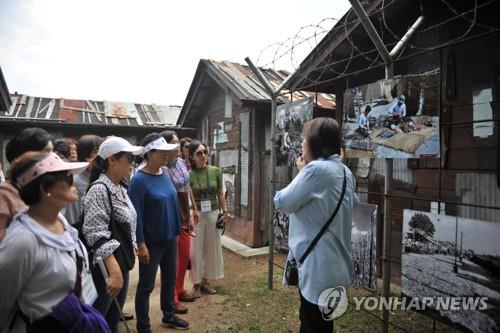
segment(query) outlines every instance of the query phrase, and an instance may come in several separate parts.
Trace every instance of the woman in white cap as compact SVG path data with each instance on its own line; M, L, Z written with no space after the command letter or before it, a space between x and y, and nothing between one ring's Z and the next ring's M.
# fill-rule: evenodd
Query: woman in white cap
M176 156L178 151L179 144L168 144L164 138L158 133L151 133L143 139L145 166L134 175L130 184L130 196L137 212L137 238L139 262L139 279L137 287L135 303L138 333L151 332L151 326L149 316L149 297L154 288L157 271L160 266L162 279L161 284L160 303L163 314L162 322L164 326L179 329L186 329L190 326L186 321L176 316L174 305L174 294L176 279L177 255L177 237L181 231L180 212L176 189L172 182L168 173L164 168L169 159L169 155Z
M81 296L87 304L91 304L96 295L90 299L83 296L82 291L93 285L85 248L79 240L77 231L70 226L60 211L69 204L78 200L78 195L73 183L73 174L83 171L89 163L65 163L55 153L27 152L13 162L11 170L12 181L19 189L20 196L28 206L15 216L0 246L0 292L0 330L14 324L14 330L19 329L17 318L22 318L26 324L26 332L68 332L72 331L85 332L110 332L107 324L102 315L90 306L81 302ZM13 319L6 319L10 312Z
M120 315L119 309L113 302L113 298L117 299L122 308L126 298L128 288L129 272L134 267L136 243L135 239L136 221L136 213L125 188L121 184L122 180L128 179L132 170L134 156L142 153L142 147L132 145L125 139L113 136L106 139L99 147L97 156L92 163L90 171L89 187L82 203L82 208L84 217L82 231L91 253L92 261L92 273L98 293L98 297L94 305L105 317L113 332L117 332L117 326ZM97 264L99 259L103 260L109 276L107 283Z

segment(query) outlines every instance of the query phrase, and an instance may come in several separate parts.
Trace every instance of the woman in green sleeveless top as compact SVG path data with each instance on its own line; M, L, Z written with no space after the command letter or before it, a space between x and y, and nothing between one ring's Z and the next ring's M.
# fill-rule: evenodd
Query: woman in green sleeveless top
M214 166L208 165L208 152L205 144L195 140L189 145L189 158L191 166L190 177L190 183L199 213L199 218L194 230L197 236L193 240L191 248L191 276L193 284L193 293L199 297L202 293L212 294L216 293L215 289L211 288L208 281L210 279L219 279L224 277L224 267L221 242L222 230L221 225L226 223L227 215L227 208L224 196L222 177L220 169ZM217 221L219 213L223 214L221 220L222 224L218 225Z

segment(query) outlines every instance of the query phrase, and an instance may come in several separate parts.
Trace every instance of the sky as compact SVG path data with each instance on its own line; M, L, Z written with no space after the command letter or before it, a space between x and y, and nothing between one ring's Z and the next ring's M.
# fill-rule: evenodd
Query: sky
M144 0L138 1L116 0L0 0L0 65L11 93L17 92L34 96L131 102L148 104L183 105L200 59L225 60L244 64L247 56L257 65L293 71L322 37L350 7L348 0L325 0L303 1L262 0L244 1L232 0L190 1ZM274 65L270 64L276 51L284 55ZM293 55L285 50L293 44L296 46ZM307 41L297 45L303 38Z

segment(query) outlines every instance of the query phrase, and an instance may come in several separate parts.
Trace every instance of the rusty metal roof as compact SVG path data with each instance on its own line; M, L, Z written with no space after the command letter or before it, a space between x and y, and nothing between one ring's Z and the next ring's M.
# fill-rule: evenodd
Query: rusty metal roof
M1 67L0 68L0 110L7 110L10 106L9 91L3 75Z
M140 104L121 102L107 101L77 100L61 98L51 98L30 96L21 94L11 94L10 98L12 102L9 109L5 111L0 111L0 120L17 121L44 122L56 122L87 125L92 126L105 125L112 126L171 127L175 126L178 117L181 109L181 106L168 106L152 104Z
M270 100L269 96L254 74L248 66L227 61L202 60L210 64L212 69L214 69L223 77L225 81L230 82L234 89L233 91L242 99L249 100ZM265 77L275 89L279 87L289 74L287 71L283 70L276 71L271 69L260 68ZM295 91L292 98L288 90L282 90L282 94L280 102L287 103L292 100L296 100L311 96L315 97L317 95L313 92L299 91ZM316 102L317 106L331 109L335 108L335 96L330 94L318 93Z
M205 79L208 77L216 81L219 85L223 85L228 89L242 101L259 102L270 101L270 97L255 75L248 66L237 63L226 61L217 61L205 59L201 59L190 88L177 123L182 125L192 109L200 108L204 101L204 92L209 84ZM301 91L296 91L291 94L286 90L282 90L282 94L277 101L280 103L286 103L311 96L315 97L316 105L321 108L332 109L336 107L335 100L335 96L330 94ZM289 74L287 71L281 70L276 71L272 69L260 68L263 74L275 89L282 83Z

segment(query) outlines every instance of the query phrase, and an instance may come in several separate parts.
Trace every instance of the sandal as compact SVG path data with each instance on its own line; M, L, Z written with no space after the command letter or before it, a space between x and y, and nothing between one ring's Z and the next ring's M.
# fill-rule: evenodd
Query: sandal
M195 284L194 283L193 288L191 292L191 295L196 298L200 298L201 296L201 291L200 284Z
M210 294L215 294L217 293L216 289L213 288L208 285L206 285L202 284L200 289L201 289L202 294L203 293Z

